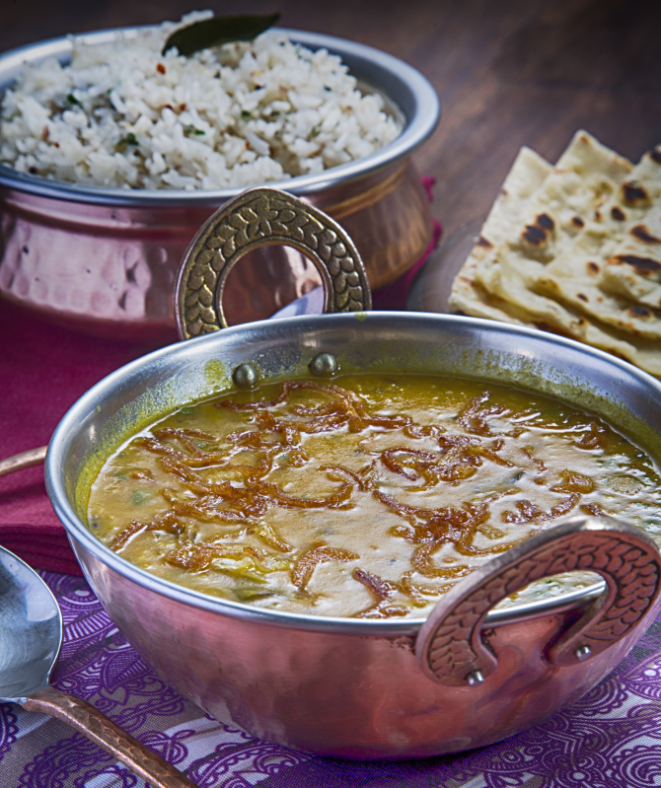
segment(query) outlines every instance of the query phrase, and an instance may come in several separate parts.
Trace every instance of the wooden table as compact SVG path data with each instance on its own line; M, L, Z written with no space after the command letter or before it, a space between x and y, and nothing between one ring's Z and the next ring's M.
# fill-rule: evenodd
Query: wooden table
M413 64L433 82L442 102L442 118L436 132L417 154L418 169L437 178L435 212L449 233L463 223L485 216L520 146L526 144L554 162L576 129L584 128L617 151L635 160L647 149L661 141L661 2L622 0L407 0L334 0L327 2L305 0L213 0L198 7L212 7L217 13L282 12L282 26L313 30L352 39L380 48ZM7 0L0 4L0 50L67 33L175 19L196 6L182 0L131 3L124 0L26 0Z

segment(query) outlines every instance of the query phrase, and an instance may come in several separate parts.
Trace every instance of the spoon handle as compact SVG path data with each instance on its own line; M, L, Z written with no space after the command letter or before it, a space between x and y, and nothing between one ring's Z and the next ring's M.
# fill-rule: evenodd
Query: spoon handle
M124 731L95 708L83 700L71 695L63 693L51 687L47 687L34 693L21 704L27 711L47 714L71 726L117 759L154 788L198 788L188 778L158 755Z
M43 463L45 459L48 446L43 446L36 449L25 451L0 461L0 477L16 471Z

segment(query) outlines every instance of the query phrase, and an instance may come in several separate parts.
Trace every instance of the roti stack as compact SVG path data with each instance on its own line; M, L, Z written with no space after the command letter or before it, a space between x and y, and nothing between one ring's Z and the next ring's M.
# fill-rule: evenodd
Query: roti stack
M527 147L521 150L482 229L479 239L453 284L450 302L451 311L546 329L590 344L627 360L661 377L661 146L644 155L635 166L584 131L578 131L554 168Z

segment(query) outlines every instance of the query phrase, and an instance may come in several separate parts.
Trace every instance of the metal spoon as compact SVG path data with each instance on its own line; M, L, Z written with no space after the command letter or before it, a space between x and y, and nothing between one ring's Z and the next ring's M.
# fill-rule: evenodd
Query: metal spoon
M9 551L0 546L0 701L17 703L27 710L47 714L68 724L105 750L155 788L197 788L194 784L174 767L121 729L95 708L81 699L61 692L49 686L49 676L59 654L63 635L61 613L55 598L40 577L26 564Z
M0 461L0 477L22 469L35 466L43 463L45 459L48 446L43 446L36 449L25 451Z

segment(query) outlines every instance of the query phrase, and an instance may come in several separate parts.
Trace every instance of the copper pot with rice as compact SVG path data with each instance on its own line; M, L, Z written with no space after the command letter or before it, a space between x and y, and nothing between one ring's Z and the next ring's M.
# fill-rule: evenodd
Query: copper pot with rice
M194 233L216 208L240 192L242 187L202 190L121 188L65 182L0 165L0 208L2 239L0 265L0 295L53 320L94 333L113 337L164 342L175 338L173 291L176 269ZM299 174L276 184L332 215L357 241L373 290L397 280L424 253L431 239L433 220L425 191L410 155L432 133L439 116L439 101L432 87L419 72L390 55L360 44L319 34L282 30L295 42L315 51L323 49L340 56L363 91L381 94L388 114L402 123L402 131L394 140L370 154L316 173ZM320 284L317 272L305 257L289 246L257 249L231 279L226 310L231 324L264 318ZM0 56L0 87L9 88L27 63L38 63L53 57L64 64L71 57L72 41L64 37L12 51ZM141 35L145 28L85 34L82 43L104 45L124 34Z
M655 379L623 361L570 340L528 329L472 318L401 313L370 313L368 283L357 251L338 226L308 205L268 189L239 196L199 232L182 265L177 293L180 332L187 341L159 350L113 373L83 396L62 420L51 440L46 465L47 491L93 589L122 633L161 677L215 718L269 741L320 754L356 758L402 758L438 755L490 744L538 722L582 696L615 666L655 617L661 604L661 557L652 540L639 528L598 515L583 515L543 531L475 569L446 593L427 616L376 620L280 611L212 596L162 578L130 562L101 541L87 525L87 503L92 482L106 458L136 432L178 408L234 387L264 381L332 376L339 370L456 377L512 387L592 412L630 436L656 463L661 456L661 386ZM327 311L346 312L262 322L227 329L222 307L224 282L241 255L258 245L290 242L319 267ZM568 585L559 596L498 604L534 581L577 570L595 571L603 580L577 590ZM231 210L272 217L254 227L237 246L216 244L232 225Z

